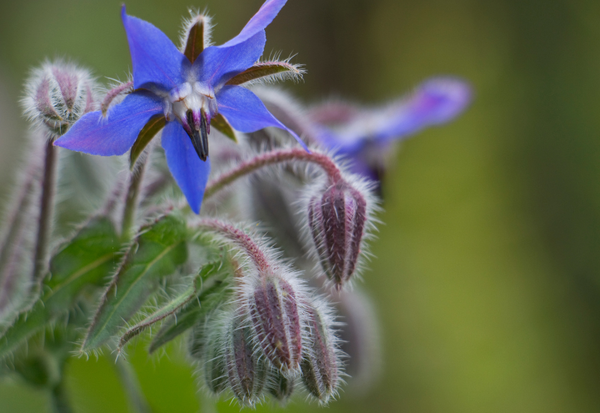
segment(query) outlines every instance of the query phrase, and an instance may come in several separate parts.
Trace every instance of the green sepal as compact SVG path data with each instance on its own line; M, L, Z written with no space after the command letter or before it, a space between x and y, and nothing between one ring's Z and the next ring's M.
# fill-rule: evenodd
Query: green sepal
M100 346L117 333L120 329L145 302L158 286L160 279L173 274L179 265L183 264L187 259L186 230L185 222L180 218L173 215L166 215L145 227L133 242L112 281L105 292L101 303L95 315L82 347L82 351L89 351Z
M79 296L88 286L101 286L107 275L113 272L119 260L120 242L113 224L107 217L98 217L92 219L68 242L55 254L50 263L50 274L44 281L44 294L31 310L20 315L12 326L7 329L0 341L0 359L4 357L19 346L22 342L71 309Z
M152 139L166 124L166 119L164 115L161 114L152 116L140 132L130 151L130 169L133 169L137 160Z
M189 301L175 316L165 322L150 344L149 352L152 353L199 323L209 314L223 302L230 290L231 268L230 264L221 261L208 264L201 269L202 288L196 300Z
M290 76L301 77L303 71L300 70L292 64L285 62L259 62L242 72L234 76L226 82L226 85L240 85L260 78L278 76Z
M188 34L184 55L189 59L191 63L195 63L194 62L204 49L205 37L205 22L203 16L197 16L196 21L189 29Z
M232 127L229 123L221 114L216 114L211 120L210 126L217 130L230 139L237 143L237 138L234 131Z

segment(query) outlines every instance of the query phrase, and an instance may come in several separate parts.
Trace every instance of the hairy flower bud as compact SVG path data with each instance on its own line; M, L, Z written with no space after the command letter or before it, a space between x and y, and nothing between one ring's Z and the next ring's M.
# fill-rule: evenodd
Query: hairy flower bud
M253 347L252 334L251 328L245 326L236 318L231 325L228 335L228 341L225 353L225 359L229 384L238 400L244 404L252 405L260 399L266 380L268 365L255 354Z
M258 281L250 300L250 312L253 326L259 343L269 361L276 367L285 371L297 369L301 358L302 346L302 338L296 293L290 283L278 276L265 276Z
M339 384L340 369L341 363L339 359L337 345L337 339L332 330L330 316L322 309L315 306L307 310L308 316L308 327L309 331L307 343L301 364L302 374L302 378L306 388L310 393L322 403L327 403L331 397L335 395Z
M267 385L267 389L270 394L281 403L285 403L290 398L293 393L295 385L295 377L283 374L280 370L272 369L271 373L270 373Z
M26 95L22 102L24 107L25 113L30 119L45 126L52 135L57 136L63 135L71 125L77 121L82 115L95 109L96 104L95 97L95 84L89 72L74 65L60 62L46 62L32 73L26 84Z
M367 201L361 192L344 180L340 180L326 189L319 195L313 196L308 202L308 224L321 264L326 275L335 285L339 289L350 279L356 269L367 219Z
M225 363L225 356L224 351L227 341L225 334L229 331L217 322L210 322L205 326L196 326L192 331L190 342L190 352L193 357L201 361L204 371L204 380L208 389L212 394L219 394L227 389L227 367ZM208 334L208 338L204 337Z

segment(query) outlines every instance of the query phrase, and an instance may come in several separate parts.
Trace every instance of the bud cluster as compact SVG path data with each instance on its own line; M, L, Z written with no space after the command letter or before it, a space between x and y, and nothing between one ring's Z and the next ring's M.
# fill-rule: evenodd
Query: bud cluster
M206 387L211 393L220 394L228 388L242 405L252 405L261 400L265 394L271 394L277 401L284 402L290 398L299 383L320 402L325 403L335 394L339 381L341 366L337 341L333 329L333 318L326 304L309 290L298 277L297 273L279 261L272 250L240 229L221 221L203 219L203 225L217 229L225 239L231 241L249 258L246 265L239 267L235 297L230 306L221 310L203 326L206 344L200 343L202 332L193 335L191 348L202 349L200 353L196 350L196 357L201 360Z
M60 62L46 62L39 68L33 71L26 84L26 94L22 102L25 113L30 119L46 127L52 136L62 136L70 126L76 122L80 117L96 108L96 85L89 72L72 64Z
M64 62L47 62L31 74L22 103L37 132L44 135L44 157L32 156L33 172L0 236L0 362L11 355L16 361L27 360L25 348L48 349L48 341L36 339L45 331L55 334L57 325L64 325L69 339L56 347L56 354L72 355L77 341L85 354L118 345L119 353L130 340L148 330L154 334L149 353L189 331L189 355L198 363L200 380L211 394L232 396L243 406L252 406L268 397L284 404L299 390L323 405L333 399L348 372L359 378L362 387L373 374L376 334L373 317L361 296L347 291L363 266L377 203L371 194L378 184L368 179L384 165L372 148L386 152L390 142L457 115L468 99L463 83L442 81L430 83L404 103L372 110L339 102L310 110L274 90L246 88L254 83L301 77L304 70L288 61L260 60L265 29L287 1L267 0L236 38L220 46L210 47L210 17L194 14L185 22L180 49L152 24L127 14L124 6L121 14L131 52L133 72L130 78L97 97L97 88L88 71ZM129 151L130 174L127 180L106 175L107 169L85 166L81 156L58 156L64 149L102 156L124 155ZM103 208L84 219L78 190L64 184L66 176L83 186L112 180ZM127 367L119 369L129 398L147 410ZM263 226L265 237L228 221L240 216ZM277 172L255 175L231 192L222 190L264 168L278 166ZM48 384L58 411L70 411L63 396ZM81 229L58 246L55 237L70 233L73 226ZM302 276L315 267L310 289ZM60 366L55 384L63 387L64 369ZM160 136L163 152L153 150L155 136ZM350 169L338 165L337 156L347 161ZM299 146L289 146L284 140L298 141ZM84 173L64 173L83 167ZM338 303L335 314L328 300ZM335 323L340 314L346 324ZM351 360L344 366L342 354ZM301 213L291 214L300 205Z

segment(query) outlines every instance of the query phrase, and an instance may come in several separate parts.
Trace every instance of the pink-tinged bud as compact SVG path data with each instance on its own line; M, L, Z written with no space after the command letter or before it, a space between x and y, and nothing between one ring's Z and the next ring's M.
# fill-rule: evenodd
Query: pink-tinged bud
M348 281L356 270L367 219L367 201L361 192L344 180L340 180L323 191L321 195L313 196L310 200L308 206L308 224L323 269L328 277L335 285L339 289Z
M33 72L26 84L26 95L22 102L26 114L31 120L43 125L47 128L52 135L59 136L65 133L70 126L86 113L95 109L96 105L95 91L96 86L87 70L79 68L74 65L60 62L47 62Z
M256 355L253 348L252 331L250 327L243 326L238 320L234 320L228 333L228 340L227 347L225 351L225 360L229 384L234 394L242 404L252 405L259 401L266 381L268 367L265 362Z
M315 307L307 309L308 317L308 328L309 332L301 365L303 382L307 390L322 403L327 403L331 397L335 396L340 380L340 369L341 363L339 359L337 345L337 339L332 330L331 322L328 321L330 317L325 313Z
M276 276L265 276L258 280L250 300L250 313L254 329L261 347L268 360L272 363L274 367L286 371L298 369L302 350L302 338L297 300L297 295L290 283Z

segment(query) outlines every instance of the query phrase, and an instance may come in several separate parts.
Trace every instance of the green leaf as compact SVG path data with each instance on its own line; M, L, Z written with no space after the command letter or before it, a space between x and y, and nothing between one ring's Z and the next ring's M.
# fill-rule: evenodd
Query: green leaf
M50 263L50 277L46 279L44 284L48 287L48 292L44 294L42 300L45 306L53 312L61 312L69 308L74 302L81 290L90 285L97 286L103 285L107 277L114 269L119 260L121 244L112 222L107 217L100 217L92 220L82 229L72 241L64 246L52 259Z
M117 332L145 302L158 285L159 280L174 273L179 265L183 264L187 260L186 231L185 223L182 219L170 216L164 216L145 228L136 239L127 253L123 262L106 291L89 330L82 348L83 351L92 350L102 345Z
M119 344L119 348L122 348L130 339L139 334L145 329L169 316L174 314L193 299L197 297L198 291L194 282L194 285L185 290L183 293L137 324L126 331L121 338Z
M190 286L178 296L149 316L126 331L121 338L119 344L119 348L122 348L130 339L139 334L145 329L169 316L177 313L182 308L191 301L197 298L202 291L203 282L216 273L221 266L222 262L211 262L201 268L200 273L194 277Z
M50 263L50 276L44 280L44 293L42 297L29 312L21 314L11 327L7 329L0 341L0 359L14 350L25 340L68 311L73 305L81 293L89 286L98 286L102 284L106 276L113 272L119 258L120 243L115 229L109 218L99 217L91 220L76 234L74 238L63 246L52 259Z
M200 276L207 279L203 281L201 290L197 300L190 300L178 313L162 326L150 345L149 352L152 353L159 348L177 337L200 322L223 302L230 290L231 269L230 265L223 262L211 263L203 267L201 271Z

